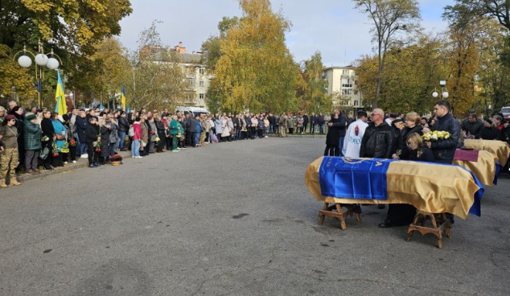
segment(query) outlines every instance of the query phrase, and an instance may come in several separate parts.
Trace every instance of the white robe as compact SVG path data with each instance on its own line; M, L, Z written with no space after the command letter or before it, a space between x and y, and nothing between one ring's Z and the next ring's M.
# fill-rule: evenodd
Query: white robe
M359 119L354 122L350 124L346 132L342 152L345 157L359 157L360 148L362 139L368 124Z

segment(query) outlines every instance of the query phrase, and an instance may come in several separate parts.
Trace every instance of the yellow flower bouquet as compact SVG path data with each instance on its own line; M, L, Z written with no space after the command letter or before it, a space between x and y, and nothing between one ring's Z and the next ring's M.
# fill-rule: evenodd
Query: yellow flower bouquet
M424 136L422 136L423 141L428 141L433 142L445 140L451 137L450 133L446 131L431 131L422 135Z

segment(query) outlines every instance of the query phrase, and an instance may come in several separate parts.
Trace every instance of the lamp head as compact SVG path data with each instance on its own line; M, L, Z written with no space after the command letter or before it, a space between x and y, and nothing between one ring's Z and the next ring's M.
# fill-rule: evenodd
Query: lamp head
M26 68L30 67L32 63L32 62L31 58L25 55L23 55L18 58L18 63L21 67Z

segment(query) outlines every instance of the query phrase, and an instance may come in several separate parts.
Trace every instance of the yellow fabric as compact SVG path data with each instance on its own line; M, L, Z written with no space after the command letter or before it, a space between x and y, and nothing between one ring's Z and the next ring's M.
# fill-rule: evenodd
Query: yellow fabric
M126 98L124 94L125 93L121 93L121 107L123 111L126 111Z
M496 175L496 162L498 159L496 155L488 151L480 150L478 156L478 161L476 162L467 161L459 160L454 160L453 163L461 166L471 171L478 179L483 185L488 186L492 186Z
M63 85L60 77L60 73L58 73L58 83L56 89L55 97L57 106L56 110L60 116L61 115L67 114L68 111L66 102L65 97Z
M510 148L506 142L494 140L488 140L468 139L464 139L464 146L467 148L477 150L485 150L490 152L496 155L501 166L503 166L507 163L509 156L510 152Z
M317 200L334 203L353 204L359 203L364 204L379 204L402 203L410 204L414 206L419 210L434 213L452 213L465 220L474 201L474 195L479 189L469 172L460 167L454 166L448 166L430 163L405 161L395 161L390 164L387 173L388 200L370 200L337 198L322 196L319 181L319 171L323 156L310 164L305 175L305 184Z

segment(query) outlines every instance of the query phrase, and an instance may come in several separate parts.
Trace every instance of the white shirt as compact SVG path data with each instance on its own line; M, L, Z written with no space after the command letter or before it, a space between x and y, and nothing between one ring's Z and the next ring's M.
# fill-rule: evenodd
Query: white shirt
M362 139L368 124L364 122L360 119L359 119L354 122L350 124L346 132L346 135L344 141L342 152L345 157L359 157L360 148Z

